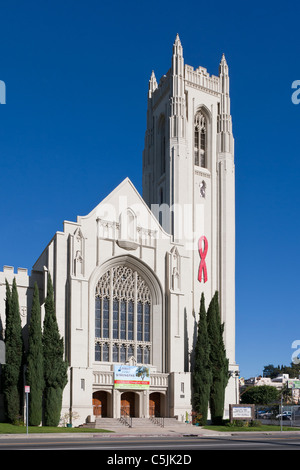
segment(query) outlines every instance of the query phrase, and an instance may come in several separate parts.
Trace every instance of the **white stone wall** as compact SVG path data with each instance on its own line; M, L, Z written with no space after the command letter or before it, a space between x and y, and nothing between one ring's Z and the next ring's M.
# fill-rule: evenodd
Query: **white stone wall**
M11 290L14 278L16 279L16 283L18 288L19 302L21 322L23 328L27 323L29 317L30 318L31 303L30 280L27 269L23 268L19 268L15 271L14 267L4 266L2 272L0 272L0 317L3 329L5 329L5 310L6 288L6 280L7 280Z

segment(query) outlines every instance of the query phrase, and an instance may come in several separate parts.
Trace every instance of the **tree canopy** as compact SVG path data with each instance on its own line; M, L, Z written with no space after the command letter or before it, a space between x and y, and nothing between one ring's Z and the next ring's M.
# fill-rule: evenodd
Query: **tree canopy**
M300 373L300 364L291 363L289 366L279 365L276 367L272 364L271 364L264 366L263 372L263 376L266 377L274 378L282 374L289 374L289 378L299 377Z
M268 385L263 385L261 386L252 386L247 389L243 392L241 396L241 400L240 400L242 404L246 404L265 405L273 403L278 400L278 391L276 387Z

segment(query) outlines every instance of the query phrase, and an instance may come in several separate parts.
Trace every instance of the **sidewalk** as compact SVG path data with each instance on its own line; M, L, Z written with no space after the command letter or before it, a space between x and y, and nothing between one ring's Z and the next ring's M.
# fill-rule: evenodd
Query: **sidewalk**
M78 437L87 438L91 437L95 438L104 439L139 437L191 437L199 437L224 435L224 433L213 431L189 424L181 423L171 425L167 425L164 427L157 425L146 423L144 426L140 425L129 427L125 425L112 425L114 424L99 427L99 429L103 429L108 432L99 432L91 430L91 432L41 433L32 433L10 434L0 434L0 440L6 438L13 438L11 439L24 438L74 438Z
M274 434L278 435L299 434L300 431L274 431L233 431L221 432L205 429L201 427L185 423L179 423L168 424L163 427L147 422L130 427L123 424L112 423L97 427L108 432L99 432L91 430L90 432L42 433L35 433L11 434L0 434L0 439L9 438L13 439L22 438L76 438L80 437L88 439L90 437L101 439L127 438L134 437L193 437L198 438L203 437L224 436L240 436L244 435L251 436L257 436L265 434Z

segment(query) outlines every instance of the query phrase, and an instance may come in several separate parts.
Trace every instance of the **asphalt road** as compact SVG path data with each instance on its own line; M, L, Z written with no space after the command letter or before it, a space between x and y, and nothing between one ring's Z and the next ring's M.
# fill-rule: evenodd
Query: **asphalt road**
M58 450L65 451L80 450L84 451L88 450L101 451L101 463L122 464L122 462L110 461L106 460L122 455L133 458L141 458L140 463L127 461L136 468L143 462L142 468L149 465L166 466L180 463L175 460L181 456L181 464L190 465L197 462L197 456L200 450L212 451L219 450L227 451L234 450L246 450L250 451L257 450L300 450L300 433L279 432L272 434L244 433L240 434L215 436L171 437L162 436L158 437L141 437L137 436L106 438L100 437L95 434L76 436L65 436L37 437L33 435L18 437L2 436L0 440L0 451L32 450L47 451ZM166 453L170 456L175 456L173 460L168 463L165 459ZM185 455L185 461L182 460Z

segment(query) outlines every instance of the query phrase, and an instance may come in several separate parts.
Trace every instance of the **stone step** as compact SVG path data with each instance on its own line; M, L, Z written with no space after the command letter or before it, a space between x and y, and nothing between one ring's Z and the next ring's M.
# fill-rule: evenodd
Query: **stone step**
M155 427L157 426L151 419L147 418L132 418L132 427L146 427L144 426L151 427Z
M114 427L112 428L120 427L120 428L124 427L124 425L119 419L113 418L96 418L95 421L95 427L98 428L104 428L102 429L110 428Z
M162 421L159 419L156 421L149 418L138 418L132 417L130 421L132 428L156 428L162 425L166 428L170 428L186 426L186 423L180 422L175 418L166 418ZM127 425L119 419L113 418L106 418L98 417L95 421L95 428L110 429L123 428Z

